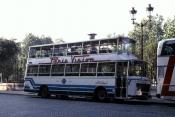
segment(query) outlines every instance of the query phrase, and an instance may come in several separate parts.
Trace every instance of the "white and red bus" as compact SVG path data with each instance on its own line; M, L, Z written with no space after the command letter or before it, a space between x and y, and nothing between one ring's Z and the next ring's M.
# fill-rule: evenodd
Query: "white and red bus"
M117 38L97 39L80 42L57 44L49 44L45 45L31 46L29 50L29 56L27 61L24 87L24 91L37 93L42 97L47 97L51 94L60 95L77 95L90 96L102 101L103 100L109 97L127 99L131 97L147 97L149 94L150 82L146 75L146 62L139 60L134 54L135 40L125 37L119 37ZM144 71L140 70L143 66Z
M175 38L171 39L166 39L162 40L158 43L157 54L157 96L162 98L165 99L175 99L175 68L174 70L175 62Z

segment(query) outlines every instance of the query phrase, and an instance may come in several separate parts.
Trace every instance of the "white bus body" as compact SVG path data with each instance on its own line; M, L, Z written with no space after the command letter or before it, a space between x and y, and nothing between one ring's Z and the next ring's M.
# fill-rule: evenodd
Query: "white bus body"
M74 46L78 44L76 43L61 44L51 44L47 45L35 46L30 47L29 56L27 63L27 68L25 76L24 90L28 92L33 92L38 93L43 97L49 94L66 95L82 95L95 96L97 99L102 100L107 97L119 98L126 99L130 97L147 97L149 94L150 82L143 71L141 73L141 67L146 68L146 64L144 61L140 61L131 51L126 51L126 47L125 49L119 52L119 45L126 44L126 46L124 46L129 48L128 42L134 41L132 40L126 42L120 40L121 38L116 38L112 39L95 40L87 42L77 42L82 48L80 52L76 51L70 51L75 54L70 54L69 45ZM66 53L62 54L56 54L52 51L50 55L39 57L36 55L38 50L42 56L42 49L38 49L38 47L44 48L48 48L48 46L52 46L50 50L54 50L56 47L61 46L67 48ZM96 43L97 52L89 53L83 53L83 49L86 48L85 44L90 42ZM37 50L34 55L30 53L34 47ZM102 43L100 42L104 42L105 51L101 49ZM122 38L124 41L125 39L129 40L129 38ZM117 49L112 48L116 45ZM106 42L108 42L108 46L106 46ZM113 41L117 42L114 45ZM121 44L120 41L123 43Z
M171 39L167 39L163 40L158 43L157 54L157 96L162 98L165 99L170 99L175 100L175 71L174 67L175 63L175 38Z

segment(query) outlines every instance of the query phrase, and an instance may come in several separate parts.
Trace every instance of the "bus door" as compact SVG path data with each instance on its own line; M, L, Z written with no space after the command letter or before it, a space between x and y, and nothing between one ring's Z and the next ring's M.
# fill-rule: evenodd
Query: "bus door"
M120 62L116 63L116 89L115 94L116 92L116 97L125 98L127 97L127 79L128 75L127 77L128 73L128 63L130 62Z

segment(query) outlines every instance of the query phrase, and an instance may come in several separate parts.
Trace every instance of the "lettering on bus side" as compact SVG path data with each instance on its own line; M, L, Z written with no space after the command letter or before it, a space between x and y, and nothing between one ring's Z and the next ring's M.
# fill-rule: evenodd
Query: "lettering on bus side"
M80 56L72 56L71 58L71 62L74 63L87 62L93 62L94 60L94 58L84 58L88 56L82 56L84 55ZM51 57L50 60L51 58L51 63L55 64L60 63L68 63L68 60L63 58L55 57Z
M174 69L175 61L175 56L170 56L168 63L166 72L163 84L161 94L163 96L175 96L175 91L169 91L170 85L172 78Z
M51 63L55 64L60 63L68 63L68 60L66 59L61 59L58 57L51 57L50 60L51 58Z

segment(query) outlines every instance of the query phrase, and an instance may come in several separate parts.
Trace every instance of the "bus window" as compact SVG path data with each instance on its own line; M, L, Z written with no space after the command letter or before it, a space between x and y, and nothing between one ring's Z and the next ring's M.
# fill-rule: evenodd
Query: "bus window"
M96 75L101 76L114 76L115 74L115 63L111 62L107 63L99 63L98 66L98 74Z
M41 57L41 47L31 47L29 53L29 58L37 58Z
M52 76L64 76L64 70L65 64L58 64L56 65L52 65L51 77Z
M75 43L74 44L70 44L68 45L68 49L67 52L68 50L67 55L81 55L82 47L82 43Z
M37 52L36 48L32 47L31 46L29 53L29 58L36 58L36 50Z
M81 71L80 75L83 76L96 76L96 69L97 63L85 63L81 64Z
M163 44L162 51L161 55L175 55L175 41L169 41L167 42L166 42Z
M65 73L66 76L79 76L79 74L80 64L66 64L66 68Z
M83 45L83 54L98 54L99 52L99 41L91 41L89 42L84 42Z
M40 65L39 68L39 76L50 76L50 71L51 65Z
M108 47L110 47L109 44L110 46L109 41L110 40L101 40L100 43L100 48L99 53L111 53L113 51Z
M83 54L90 54L91 43L89 42L84 42L83 45Z
M27 76L37 76L38 72L38 65L29 65L27 69Z
M51 57L52 55L53 50L53 46L43 46L41 49L41 56L44 57Z
M61 45L55 45L54 47L54 51L53 56L66 56L67 52L67 45L65 44Z
M129 75L131 76L146 76L147 66L146 68L146 63L142 61L133 61L131 62L130 63ZM143 71L142 69L143 66Z
M127 38L119 38L118 51L120 53L134 53L135 51L135 41Z
M97 54L99 50L99 41L92 41L91 44L90 50L90 54Z
M112 50L108 52L117 52L117 40L115 39L111 39L112 40L109 40L108 46L109 50Z

